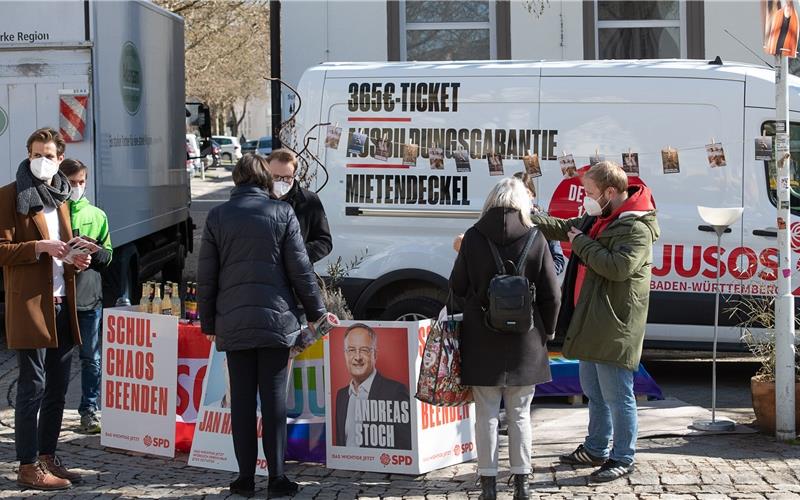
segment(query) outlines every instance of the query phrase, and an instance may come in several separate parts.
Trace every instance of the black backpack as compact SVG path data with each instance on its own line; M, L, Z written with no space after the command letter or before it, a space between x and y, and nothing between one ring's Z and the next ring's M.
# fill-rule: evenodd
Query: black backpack
M502 333L528 333L533 323L533 303L535 299L535 292L534 287L524 274L527 261L527 256L538 231L532 227L517 263L507 261L514 269L512 274L506 274L506 267L501 258L497 248L491 240L487 239L497 267L497 273L491 280L487 289L488 305L485 316L485 324L489 329Z

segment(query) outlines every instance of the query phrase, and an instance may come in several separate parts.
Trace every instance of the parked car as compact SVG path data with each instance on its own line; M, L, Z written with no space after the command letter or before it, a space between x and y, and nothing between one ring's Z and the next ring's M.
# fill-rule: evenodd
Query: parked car
M269 155L272 151L272 136L265 136L258 139L257 149L257 153L263 155Z
M221 158L224 162L231 163L236 161L242 157L242 152L240 142L238 138L233 136L212 136L212 140L218 144L221 150L220 154Z
M257 149L258 144L259 140L249 140L241 144L241 151L242 155L249 153L255 153Z

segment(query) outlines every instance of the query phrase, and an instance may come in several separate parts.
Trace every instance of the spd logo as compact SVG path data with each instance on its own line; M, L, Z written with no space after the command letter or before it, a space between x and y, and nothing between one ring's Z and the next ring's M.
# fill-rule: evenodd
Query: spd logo
M790 230L791 244L792 250L796 253L800 253L800 223L796 222L791 224Z
M390 455L386 453L382 453L380 457L380 462L385 466L390 464L395 465L401 465L410 466L413 462L413 457L406 455Z
M466 442L468 443L464 443L456 445L453 450L454 455L457 456L473 451L475 445L471 442Z
M170 440L165 438L156 437L152 437L149 435L145 435L143 439L143 443L148 447L153 446L151 447L158 448L170 448Z

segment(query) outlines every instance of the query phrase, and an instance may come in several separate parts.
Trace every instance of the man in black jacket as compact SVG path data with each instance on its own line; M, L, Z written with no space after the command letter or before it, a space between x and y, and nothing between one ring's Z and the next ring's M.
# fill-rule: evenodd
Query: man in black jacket
M291 204L300 225L301 232L310 261L315 263L331 253L332 247L332 240L326 214L319 198L316 193L301 187L295 179L297 168L297 160L294 154L286 149L280 149L272 152L267 159L274 183L272 193L276 198Z
M377 352L377 334L373 329L364 324L357 323L349 327L344 334L344 350L346 366L351 377L350 383L337 391L335 412L336 418L336 437L335 446L341 446L371 448L411 449L410 404L409 392L406 385L383 376L376 370Z

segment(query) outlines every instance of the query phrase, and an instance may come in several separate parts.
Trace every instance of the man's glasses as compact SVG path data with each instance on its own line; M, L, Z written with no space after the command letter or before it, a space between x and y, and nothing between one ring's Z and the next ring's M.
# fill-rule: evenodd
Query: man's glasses
M282 181L287 183L291 183L293 181L294 177L290 175L288 176L277 176L273 175L273 180L278 181Z
M345 349L345 353L349 356L353 356L357 353L363 356L369 356L373 351L373 347L364 347L358 348L350 347Z

